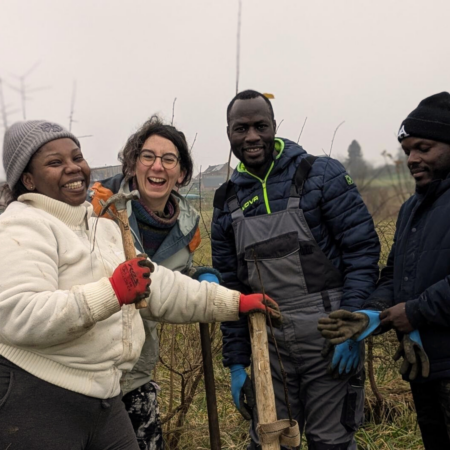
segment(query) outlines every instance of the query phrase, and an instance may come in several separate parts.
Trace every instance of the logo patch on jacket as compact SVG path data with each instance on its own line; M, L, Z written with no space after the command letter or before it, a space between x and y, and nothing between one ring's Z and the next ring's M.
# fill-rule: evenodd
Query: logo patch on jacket
M346 181L349 186L354 184L354 182L352 178L348 175L346 175L344 176Z
M242 207L241 209L244 211L246 209L251 205L258 201L259 199L259 197L258 196L254 196L251 200L247 201Z

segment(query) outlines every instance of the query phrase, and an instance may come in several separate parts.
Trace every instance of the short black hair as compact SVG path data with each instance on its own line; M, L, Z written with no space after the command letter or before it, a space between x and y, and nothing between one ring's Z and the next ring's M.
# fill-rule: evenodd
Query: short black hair
M275 120L274 115L274 113L272 105L269 99L263 94L257 91L253 90L246 90L239 93L232 99L227 108L227 122L229 122L229 118L232 107L234 104L236 100L246 100L253 99L258 97L262 97L264 99L268 106L270 111L272 120Z
M193 171L193 162L189 148L184 134L173 126L164 123L157 115L153 115L133 134L129 138L123 149L119 154L119 159L122 164L122 172L125 177L130 177L135 170L139 154L145 141L152 135L157 135L166 139L172 142L179 152L181 169L185 171L186 175L181 183L176 185L180 187L188 185L192 177Z

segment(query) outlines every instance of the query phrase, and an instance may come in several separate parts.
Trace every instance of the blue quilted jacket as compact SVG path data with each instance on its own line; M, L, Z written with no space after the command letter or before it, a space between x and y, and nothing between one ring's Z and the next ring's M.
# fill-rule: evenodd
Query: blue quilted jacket
M378 263L380 248L379 240L375 231L373 221L355 185L339 161L327 157L320 157L314 162L304 186L300 204L313 235L321 249L341 272L344 280L341 307L351 311L359 309L374 289L378 276ZM275 144L277 156L263 181L248 173L242 163L237 168L230 179L235 186L239 203L244 209L244 216L262 215L286 209L291 183L298 164L307 154L304 149L292 141L277 138ZM237 259L230 213L226 202L220 205L216 200L212 224L212 247L213 265L222 275L226 287L248 293L248 288L237 279ZM249 365L251 352L247 323L244 319L237 322L226 322L222 324L224 365L240 364Z

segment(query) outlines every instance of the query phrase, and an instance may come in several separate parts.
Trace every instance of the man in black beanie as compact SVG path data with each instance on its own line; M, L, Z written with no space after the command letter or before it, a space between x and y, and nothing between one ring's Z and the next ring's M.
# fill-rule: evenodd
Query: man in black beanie
M408 158L408 166L415 180L418 191L423 191L433 180L445 180L450 172L450 95L447 91L425 98L419 105L402 123L398 134L398 138Z
M401 345L394 359L404 358L400 372L410 383L424 444L427 450L450 449L450 175L450 93L443 92L427 98L402 122L398 135L398 139L407 157L407 165L416 183L416 193L403 204L399 213L394 240L386 266L382 271L377 287L365 303L363 309L380 311L381 332L395 328ZM368 318L359 325L355 324L346 337L356 339L366 329ZM350 318L346 318L339 324L337 333L345 334L345 327L362 317L357 313L352 313Z

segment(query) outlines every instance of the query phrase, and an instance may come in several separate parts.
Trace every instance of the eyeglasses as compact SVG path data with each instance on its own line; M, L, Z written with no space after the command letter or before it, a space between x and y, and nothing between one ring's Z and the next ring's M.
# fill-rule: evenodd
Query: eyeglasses
M166 169L173 169L179 162L180 158L175 155L171 153L167 153L162 156L156 156L152 151L144 150L139 155L139 159L141 163L145 166L149 167L153 165L158 157L159 159L160 157L162 166Z

